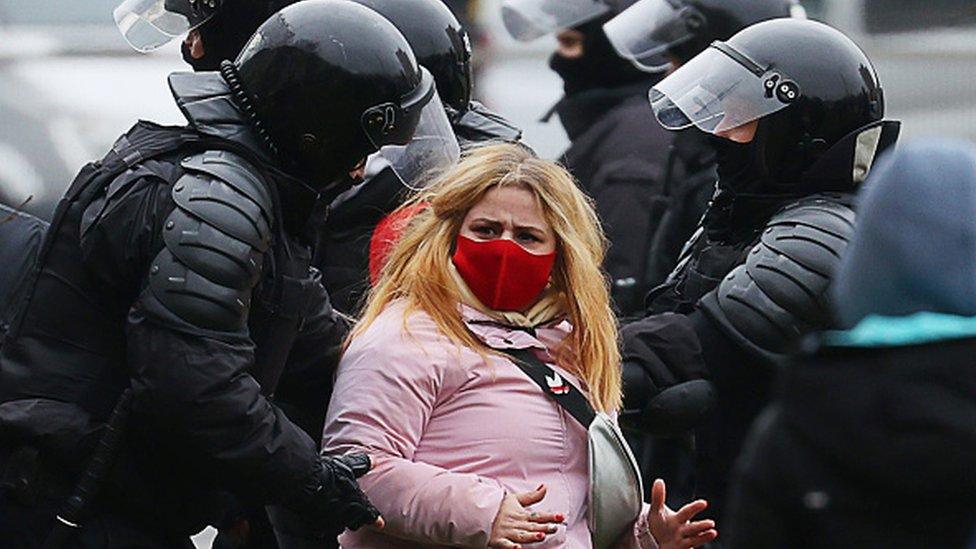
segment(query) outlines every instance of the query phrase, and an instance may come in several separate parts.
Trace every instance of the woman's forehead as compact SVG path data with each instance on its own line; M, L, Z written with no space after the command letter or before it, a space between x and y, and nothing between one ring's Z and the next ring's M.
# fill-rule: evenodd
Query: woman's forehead
M467 217L490 217L502 222L510 220L517 222L548 226L542 208L536 195L530 190L517 186L501 186L489 190L482 199L471 208Z

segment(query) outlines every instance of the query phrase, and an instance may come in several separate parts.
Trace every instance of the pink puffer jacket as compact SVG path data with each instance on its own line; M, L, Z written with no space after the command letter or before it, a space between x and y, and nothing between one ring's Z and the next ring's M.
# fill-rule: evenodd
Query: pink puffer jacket
M536 548L562 547L587 549L591 547L586 521L588 483L586 430L510 361L491 355L488 365L475 351L452 344L425 313L413 313L404 323L405 303L395 301L352 343L342 359L324 433L323 448L327 453L367 452L373 460L373 468L359 483L383 515L387 525L382 532L367 528L344 534L340 539L343 548L485 547L503 495L529 491L544 483L549 489L538 509L565 515L567 524L543 543L525 546ZM461 313L469 329L490 347L501 350L532 348L564 378L579 387L577 378L553 364L550 353L573 329L566 320L539 327L534 336L525 331L501 325L474 309L462 305ZM657 548L646 526L646 511L635 526L633 535L621 540L621 547Z

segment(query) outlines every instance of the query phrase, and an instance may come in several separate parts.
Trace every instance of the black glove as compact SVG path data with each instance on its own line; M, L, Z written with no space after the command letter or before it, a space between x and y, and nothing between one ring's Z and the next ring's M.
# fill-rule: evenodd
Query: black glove
M700 341L693 322L687 316L671 313L650 316L622 327L623 353L624 406L619 417L621 425L629 429L657 436L669 436L683 433L697 426L711 409L714 403L714 388L707 378Z
M355 480L368 472L371 466L369 458L363 453L337 457L321 456L322 469L317 490L311 496L311 501L300 508L293 507L269 506L267 512L274 529L280 549L316 549L327 547L346 529L355 530L364 525L373 523L380 515L379 511L372 505Z
M317 507L340 529L356 530L361 526L374 523L380 514L359 487L356 479L368 472L371 466L369 457L364 454L351 454L346 456L330 457L322 456L323 472L320 481L320 487L316 495Z
M713 385L710 381L701 379L679 383L653 394L648 393L637 408L624 408L619 415L620 424L625 428L655 436L675 436L696 428L713 408L715 401L715 393ZM639 369L639 367L625 363L625 371L628 367Z

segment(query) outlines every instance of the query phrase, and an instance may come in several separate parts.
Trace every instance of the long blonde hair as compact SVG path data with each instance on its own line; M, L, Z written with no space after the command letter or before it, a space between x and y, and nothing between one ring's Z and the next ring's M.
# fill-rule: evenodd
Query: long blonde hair
M470 150L454 168L436 178L402 207L416 209L423 204L428 205L411 218L399 241L390 253L379 280L369 294L361 319L351 337L365 331L391 301L403 298L407 303L407 314L418 309L429 315L444 334L455 343L477 350L481 354L494 352L467 330L457 310L461 295L450 271L451 252L468 211L494 187L513 185L532 191L541 206L545 218L555 233L557 255L552 275L552 285L565 295L566 309L574 330L556 359L586 383L593 406L600 411L616 411L622 403L620 357L617 341L617 324L610 305L608 282L601 269L607 244L591 202L577 186L569 173L557 164L540 159L525 147L509 144L491 144Z

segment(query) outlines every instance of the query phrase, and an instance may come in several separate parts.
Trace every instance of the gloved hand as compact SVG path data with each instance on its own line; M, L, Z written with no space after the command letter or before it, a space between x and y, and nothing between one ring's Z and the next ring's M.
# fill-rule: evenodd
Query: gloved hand
M340 531L345 528L354 531L364 525L376 523L381 514L371 503L359 487L356 479L368 472L371 467L369 456L360 453L334 457L322 456L323 469L319 489L316 495L316 505L323 515L328 517Z
M312 494L310 500L299 508L294 507L290 509L280 506L268 506L267 511L274 530L280 549L307 549L323 547L324 540L333 540L346 529L355 530L364 525L372 524L382 527L379 511L372 505L355 480L369 471L371 465L368 456L361 454L352 454L345 456L321 456L322 469L317 490Z
M713 384L708 381L700 341L693 323L687 316L671 313L650 316L622 327L624 405L618 420L624 428L658 436L668 436L682 434L697 426L712 408L715 399Z

